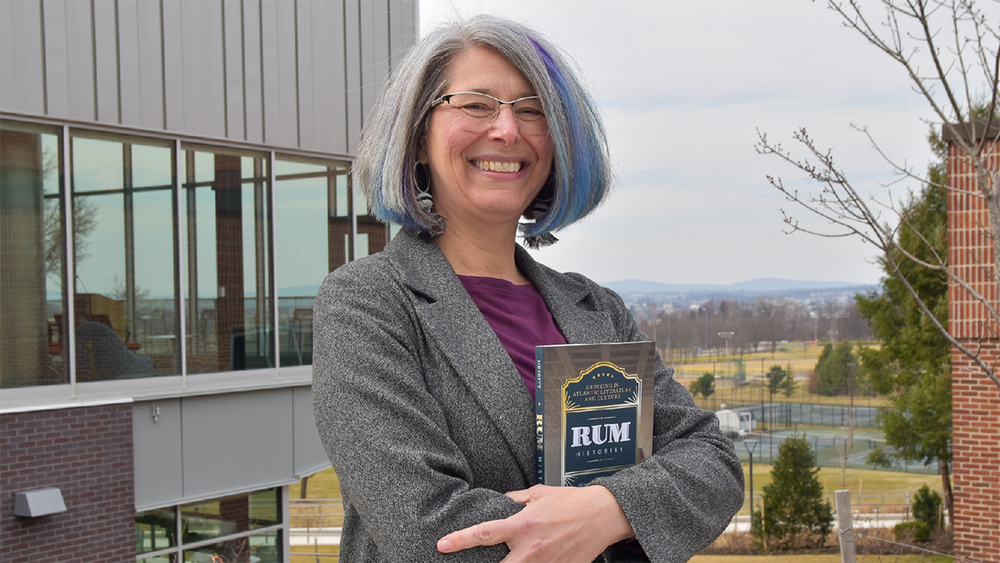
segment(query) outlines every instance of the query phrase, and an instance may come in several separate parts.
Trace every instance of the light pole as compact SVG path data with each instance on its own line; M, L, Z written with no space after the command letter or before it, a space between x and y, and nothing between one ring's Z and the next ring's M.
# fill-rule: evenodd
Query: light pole
M757 444L758 440L744 440L743 444L747 450L749 455L749 480L750 502L750 511L751 521L752 523L753 511L753 452Z

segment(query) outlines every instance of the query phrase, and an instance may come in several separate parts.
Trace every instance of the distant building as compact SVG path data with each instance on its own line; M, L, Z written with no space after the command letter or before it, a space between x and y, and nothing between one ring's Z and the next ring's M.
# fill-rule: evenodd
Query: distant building
M329 465L314 426L311 407L312 303L324 275L345 262L381 250L391 233L367 215L364 197L352 189L348 174L363 122L395 60L417 37L416 0L243 0L151 1L0 0L0 489L0 561L206 561L216 554L230 561L288 562L288 485Z
M1000 562L1000 422L1000 391L968 357L953 346L951 355L952 373L954 520L954 541L955 555L983 562ZM974 195L980 192L977 182L946 129L942 138L948 142L948 218L948 264L995 308L998 302L993 261L993 241L988 233L989 219L984 198ZM953 282L949 284L949 332L966 348L977 351L982 359L994 367L1000 359L1000 341L995 324L985 306L971 298L968 292ZM995 127L989 134L994 140L986 146L990 170L1000 169L1000 144L995 140L999 129Z

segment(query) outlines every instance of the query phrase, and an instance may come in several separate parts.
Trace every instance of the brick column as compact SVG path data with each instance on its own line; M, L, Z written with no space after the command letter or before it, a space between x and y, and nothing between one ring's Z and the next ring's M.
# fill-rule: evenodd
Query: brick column
M955 555L967 557L976 561L1000 563L1000 390L969 357L953 346L952 353L953 435L954 536ZM994 277L992 241L984 199L975 195L979 189L967 163L963 161L958 147L952 143L949 147L948 164L948 179L950 190L948 197L948 262L955 272L997 307L997 288ZM996 367L1000 358L1000 342L996 337L996 325L982 304L975 301L966 290L951 282L949 286L949 331L968 350L976 351L987 364ZM990 169L1000 169L1000 147L993 142Z
M0 417L0 562L61 563L72 561L134 561L136 554L134 523L135 519L131 404L126 404L4 414ZM67 508L66 512L35 518L14 516L14 493L42 487L59 487Z

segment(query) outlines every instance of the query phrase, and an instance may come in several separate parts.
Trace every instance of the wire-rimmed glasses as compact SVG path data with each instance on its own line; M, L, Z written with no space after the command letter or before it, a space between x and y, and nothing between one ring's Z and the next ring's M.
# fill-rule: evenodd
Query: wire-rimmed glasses
M486 130L495 122L503 105L510 105L520 131L524 134L546 134L548 129L540 96L527 96L511 101L504 101L487 94L475 92L457 92L444 95L432 101L431 107L443 104L459 110L460 119L457 120L460 126L467 131L478 133Z

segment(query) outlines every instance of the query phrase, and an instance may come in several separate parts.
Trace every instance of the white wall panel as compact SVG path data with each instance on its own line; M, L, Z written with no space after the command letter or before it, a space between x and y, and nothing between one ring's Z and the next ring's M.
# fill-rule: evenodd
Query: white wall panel
M327 134L322 137L322 143L330 143L321 149L345 155L349 152L347 125L347 104L345 40L345 21L344 17L345 9L344 0L333 0L326 5L329 5L326 22L327 29L341 31L337 33L328 33L323 35L324 41L319 46L327 56L320 63L328 72L328 81L325 86L327 97L317 113L325 118L324 125L327 129Z
M45 2L42 6L43 10L42 18L45 34L45 75L47 111L49 115L61 117L68 117L69 112L68 55L66 20L66 1L57 0Z
M15 55L16 44L14 40L14 24L13 20L14 6L9 2L0 2L0 109L8 109L15 110L16 88Z
M295 476L299 478L309 475L331 466L323 446L318 433L313 412L311 387L294 387L294 468Z
M277 0L261 0L260 11L260 27L262 87L263 128L264 142L275 143L280 136L278 132L280 128L280 109L281 101L278 95L280 78L279 68L277 20L278 4Z
M12 63L13 75L12 109L18 112L43 114L45 110L44 69L42 35L41 6L37 0L12 2L10 13L12 28L10 32L11 43L10 47L14 54ZM8 107L5 101L4 108Z
M240 0L224 0L223 5L224 55L225 77L225 134L228 139L245 139L244 102L243 52L242 7Z
M293 445L294 439L293 392L291 388L274 390L191 397L183 398L183 456L185 498L195 498L237 491L244 491L294 481Z
M314 40L313 29L310 24L322 9L318 3L310 1L301 1L296 3L295 16L295 29L298 70L297 74L298 108L298 115L308 117L304 119L298 119L299 127L299 146L306 148L314 148L317 144L316 134L317 128L316 120L308 118L316 115L314 82L322 79L314 65Z
M412 44L416 31L416 0L119 0L115 1L51 0L0 0L0 110L113 125L264 144L275 148L301 148L340 155L354 151L361 133L363 118L373 105L394 59Z
M133 445L135 488L135 503L137 510L141 510L180 503L184 499L182 435L182 400L175 398L137 403L133 407L132 419L133 425Z
M119 58L118 63L121 124L133 127L142 126L141 111L140 64L139 56L140 42L138 26L138 11L137 0L118 0L116 3L117 9L118 39ZM143 37L144 43L147 38Z
M277 93L278 101L277 110L279 114L277 131L268 132L268 143L283 146L299 146L298 130L299 125L298 90L298 68L296 58L296 25L294 4L290 2L282 2L278 0L276 9L277 85L278 89ZM272 137L271 133L278 133Z
M163 53L164 95L164 109L166 129L170 131L184 131L185 117L185 87L183 65L183 51L182 47L184 42L181 9L181 3L176 1L169 1L162 4Z
M345 69L347 104L346 103L348 152L354 153L361 135L363 111L362 98L362 74L361 70L362 56L361 19L361 2L357 0L345 0L345 21L344 30L345 52Z
M244 86L243 91L245 110L245 141L257 143L262 143L264 138L264 112L262 92L263 85L262 78L261 43L261 6L259 0L244 0L243 5L243 30Z
M140 113L139 118L139 125L144 128L161 130L165 127L164 112L165 114L163 81L164 76L160 3L141 0L137 1L138 56L138 77Z
M94 2L93 9L94 45L97 121L108 124L118 124L120 119L119 104L117 32L115 4L110 2Z
M90 2L68 1L66 5L67 32L66 36L68 64L69 116L72 120L84 121L92 121L96 119L95 92L94 40L92 30L92 10ZM51 93L53 88L51 84L47 87Z

